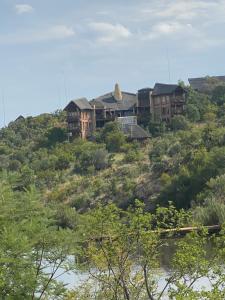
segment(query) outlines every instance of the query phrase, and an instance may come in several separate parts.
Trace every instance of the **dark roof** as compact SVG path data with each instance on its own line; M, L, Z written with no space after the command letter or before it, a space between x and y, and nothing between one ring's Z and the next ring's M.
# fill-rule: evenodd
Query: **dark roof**
M122 92L122 100L116 100L114 97L112 92L107 94L106 94L94 99L90 102L93 107L94 104L96 108L103 108L115 110L128 110L133 108L137 103L137 99L136 94L126 92Z
M138 92L148 92L153 91L153 89L148 87L140 89L139 88Z
M212 77L207 76L205 77L193 78L189 78L188 80L190 84L191 87L195 90L197 90L201 92L206 92L213 89L216 85L223 84L225 83L225 76L210 76Z
M66 107L64 110L68 110L67 109L69 106L70 105L73 103L80 109L83 110L91 110L93 109L92 106L91 106L89 101L85 98L78 98L80 99L76 99L71 101L70 102Z
M179 88L183 88L176 84L168 84L156 83L154 87L152 95L167 95L172 94Z
M18 117L17 117L15 121L24 120L25 118L21 115Z
M143 128L138 125L134 124L126 124L126 125L122 127L122 130L125 135L132 139L145 139L150 138L150 137L149 133L144 130Z

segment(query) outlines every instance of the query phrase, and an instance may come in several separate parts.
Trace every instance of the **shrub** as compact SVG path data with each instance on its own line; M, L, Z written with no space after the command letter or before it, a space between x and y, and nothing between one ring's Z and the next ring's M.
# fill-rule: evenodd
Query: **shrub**
M212 94L212 98L211 98L213 103L215 103L215 104L220 106L224 104L225 102L225 85L219 85L221 86L217 86L213 91Z
M13 160L9 162L9 166L8 167L10 171L18 171L21 167L21 163L17 160Z
M188 104L186 107L186 115L189 121L190 120L192 122L196 122L200 120L200 116L199 109L197 108L198 107L192 104Z
M120 152L123 145L125 144L126 140L124 134L120 131L116 132L115 132L108 134L108 136L106 138L106 147L108 151L113 152Z
M58 170L64 170L68 168L69 168L70 164L70 162L68 158L64 156L60 156L57 160L55 164L55 169Z
M130 149L126 154L124 158L124 161L128 163L136 161L139 161L141 158L140 152L136 151L132 149Z
M67 129L55 127L51 129L50 129L47 134L47 142L48 146L51 146L56 144L57 143L61 143L65 141L66 141L67 137L66 130Z
M96 170L99 170L107 168L109 165L109 155L107 151L108 150L102 149L97 149L93 154L93 164Z
M181 130L187 130L189 128L189 124L185 117L181 115L176 115L178 116L174 116L171 121L171 127L174 131Z

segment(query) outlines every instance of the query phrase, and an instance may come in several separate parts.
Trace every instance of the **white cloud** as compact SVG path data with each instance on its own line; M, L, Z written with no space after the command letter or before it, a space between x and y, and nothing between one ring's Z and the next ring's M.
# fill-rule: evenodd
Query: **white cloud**
M54 26L48 29L44 35L43 33L43 38L46 39L60 39L70 37L74 35L75 33L72 27L69 27L65 25L56 25L58 26Z
M164 36L173 35L173 36L177 35L181 33L186 35L186 34L190 33L194 33L194 30L191 24L185 24L177 22L159 22L152 26L151 32L144 36L144 39L153 39L162 38L162 36Z
M97 40L98 42L105 43L111 43L116 41L123 40L128 38L132 35L130 31L124 26L120 24L113 25L113 24L102 22L93 22L89 24L89 27L98 35Z
M188 20L193 19L199 17L209 16L212 9L218 9L225 0L204 1L206 0L171 0L167 1L163 0L159 1L153 5L151 7L147 6L141 9L141 13L146 17L147 16L155 18L163 18L179 20Z
M21 14L28 13L32 12L34 10L32 6L28 4L19 4L15 5L15 7L17 14Z
M72 28L65 25L57 25L45 29L39 30L28 31L21 33L14 34L10 35L0 36L0 44L27 44L37 42L41 42L64 39L71 37L75 35L75 31Z
M157 12L156 15L160 16L161 17L170 17L168 18L174 17L177 19L192 19L196 17L201 13L201 17L203 14L207 14L209 10L217 5L216 1L208 1L190 0L186 1L180 0L182 1L173 1L173 3L168 4L165 9Z

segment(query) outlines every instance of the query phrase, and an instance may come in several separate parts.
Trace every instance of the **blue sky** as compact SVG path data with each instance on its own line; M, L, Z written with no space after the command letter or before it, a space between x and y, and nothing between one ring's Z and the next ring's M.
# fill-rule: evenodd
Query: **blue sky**
M224 65L225 61L225 35L224 31L225 19L225 0L114 0L0 0L0 127L4 125L3 101L5 103L6 123L14 119L21 114L25 116L54 111L65 106L70 99L84 96L90 99L112 90L115 82L119 82L123 91L136 92L140 87L153 86L155 82L176 82L180 79L187 81L188 77L211 75L225 75ZM170 77L168 70L168 60L170 67Z

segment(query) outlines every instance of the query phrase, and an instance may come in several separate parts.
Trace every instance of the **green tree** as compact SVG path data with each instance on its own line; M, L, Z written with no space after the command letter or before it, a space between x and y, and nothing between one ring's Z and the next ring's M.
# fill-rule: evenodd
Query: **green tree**
M196 122L200 120L200 114L198 109L197 106L196 106L193 104L187 104L186 109L186 115L189 121L190 120L192 122Z
M57 279L63 273L72 268L73 261L69 255L73 253L74 245L72 237L72 232L68 230L60 230L54 224L54 210L47 207L42 204L39 194L33 189L25 193L14 193L3 178L0 185L0 196L1 200L0 207L1 211L0 222L0 236L1 240L0 247L0 294L2 299L33 299L38 300L51 298L58 299L65 293L65 288Z
M179 130L187 130L189 126L188 122L185 117L181 115L176 115L178 116L174 116L171 121L171 128L176 131Z
M222 106L225 102L225 85L219 85L221 86L217 86L213 91L212 94L212 98L211 98L213 103L215 103L217 105Z

